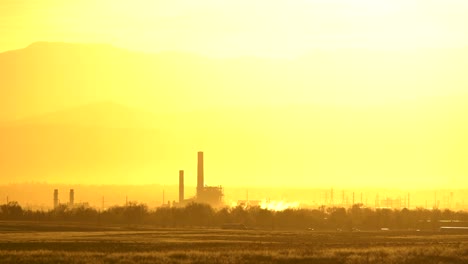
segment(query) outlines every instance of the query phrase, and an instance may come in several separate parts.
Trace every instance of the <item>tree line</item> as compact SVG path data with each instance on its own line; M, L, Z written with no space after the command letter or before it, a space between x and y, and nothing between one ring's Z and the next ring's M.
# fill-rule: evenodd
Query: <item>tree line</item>
M248 228L271 229L297 229L320 230L377 230L381 229L406 230L437 230L441 225L452 226L468 226L468 212L461 211L441 210L436 209L430 210L419 208L411 210L407 209L371 209L358 204L350 208L332 207L321 207L317 209L289 209L277 212L255 207L249 207L245 208L240 206L231 208L214 209L206 204L191 203L184 207L160 207L150 210L146 204L135 202L130 202L124 206L114 206L102 211L85 205L81 205L70 207L66 205L61 205L54 209L47 211L24 209L16 202L0 205L0 220L46 221L94 223L101 225L121 224L130 225L151 225L157 227L222 227L223 225L237 223Z

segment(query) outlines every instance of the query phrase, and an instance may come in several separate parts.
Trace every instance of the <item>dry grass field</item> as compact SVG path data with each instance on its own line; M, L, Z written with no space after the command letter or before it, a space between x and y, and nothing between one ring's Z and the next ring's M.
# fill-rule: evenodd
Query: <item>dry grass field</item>
M48 224L38 224L23 222L0 222L0 263L166 263L468 263L468 234L423 233L419 232L330 232L296 231L197 229L160 229L119 227L105 228L89 226Z

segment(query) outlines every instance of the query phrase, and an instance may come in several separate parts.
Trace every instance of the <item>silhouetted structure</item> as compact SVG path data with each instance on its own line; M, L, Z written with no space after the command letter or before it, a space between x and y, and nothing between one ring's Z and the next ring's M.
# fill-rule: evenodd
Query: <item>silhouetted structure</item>
M58 193L58 189L54 189L54 197L53 201L54 205L54 209L58 208L59 204Z
M198 180L197 184L197 188L196 203L203 203L211 205L213 207L220 207L223 203L222 199L223 195L223 190L221 186L204 186L204 163L203 152L198 152L198 163L197 178Z
M387 197L386 199L383 199L379 201L379 206L375 208L384 209L400 209L404 207L402 202L401 198L392 199Z
M197 199L195 200L199 203L205 203L210 205L213 207L218 207L223 204L222 203L223 191L221 186L205 186L202 190L202 191L197 194Z
M203 152L198 152L197 167L197 197L199 193L201 193L204 187L204 165L203 156Z
M179 202L176 206L184 206L192 202L199 203L207 204L215 208L223 206L223 190L221 186L204 186L204 163L203 152L197 152L197 182L196 197L189 199L184 199L184 171L182 170L179 171Z
M74 205L74 189L70 189L69 198L69 206L73 207Z
M179 203L183 203L184 199L184 172L185 171L181 170L179 172Z

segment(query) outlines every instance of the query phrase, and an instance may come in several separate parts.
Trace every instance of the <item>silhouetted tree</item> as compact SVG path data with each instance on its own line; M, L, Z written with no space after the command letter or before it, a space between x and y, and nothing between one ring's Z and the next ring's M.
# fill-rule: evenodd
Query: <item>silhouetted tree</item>
M160 207L150 211L144 203L131 202L126 206L115 206L101 212L86 205L80 205L73 207L62 205L48 212L25 210L16 202L0 205L0 219L5 220L63 221L88 222L97 222L101 224L149 224L164 227L219 227L227 223L238 223L253 227L269 229L303 229L307 228L320 229L341 229L347 232L353 228L375 230L385 227L393 229L420 229L437 231L441 224L441 220L449 220L468 221L468 212L447 210L441 211L436 209L430 210L419 208L412 210L370 209L357 204L348 209L338 207L313 209L289 209L279 212L271 211L257 207L240 207L215 209L205 204L192 203L184 207ZM450 221L444 224L451 224L455 225L464 223Z
M230 212L231 214L231 218L232 222L237 223L241 223L246 225L250 225L253 223L250 220L249 212L242 207L243 206L238 206L233 208L232 208Z
M125 206L123 213L123 215L125 219L127 224L140 224L142 223L144 218L148 213L148 209L147 205L141 203L133 202L129 202L127 206Z
M225 207L215 212L215 222L216 226L222 226L223 224L232 222L231 217L231 215L229 209Z
M20 220L23 215L23 210L21 206L15 201L11 201L7 204L1 205L0 208L0 213L3 219L14 220Z
M212 226L214 222L213 220L214 212L214 211L212 207L206 204L195 203L191 203L185 207L185 212L186 216L189 221L190 225L197 226Z
M346 227L347 220L347 216L346 211L344 208L338 208L334 207L328 209L329 217L328 217L331 229L332 228L338 228L342 229Z
M92 208L86 205L80 205L78 206L73 208L69 211L70 215L70 219L75 220L73 221L78 221L93 222L97 220L95 219L98 219L99 212Z
M275 226L275 219L274 212L271 211L266 209L262 209L258 207L249 210L249 213L252 214L252 218L255 219L254 225L265 228L269 228L273 229Z

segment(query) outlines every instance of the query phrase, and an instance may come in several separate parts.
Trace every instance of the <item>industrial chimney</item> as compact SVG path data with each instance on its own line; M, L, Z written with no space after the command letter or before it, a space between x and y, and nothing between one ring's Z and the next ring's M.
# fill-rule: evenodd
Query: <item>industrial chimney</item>
M198 195L202 193L204 186L204 171L203 156L203 152L199 151L201 152L198 152L198 156L197 173L197 193Z
M74 205L74 189L70 189L69 198L69 205L72 206Z
M184 197L184 170L180 170L179 173L179 203L183 203Z
M53 199L54 205L54 209L56 209L59 205L58 193L58 189L54 189L54 201Z

